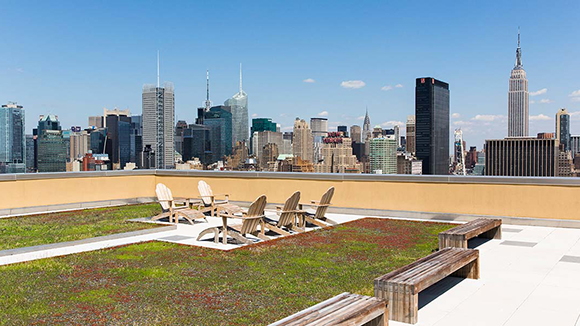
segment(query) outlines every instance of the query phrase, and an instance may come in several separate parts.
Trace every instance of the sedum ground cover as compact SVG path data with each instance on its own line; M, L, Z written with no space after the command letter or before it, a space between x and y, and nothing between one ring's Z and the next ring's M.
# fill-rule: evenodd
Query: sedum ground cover
M150 242L79 254L0 267L0 325L43 325L48 324L89 325L263 325L277 320L345 291L373 296L373 279L430 253L437 248L437 233L453 226L447 224L366 218L339 226L261 243L227 252L203 248L159 242Z
M55 213L0 219L0 250L54 243L77 240L106 235L150 228L157 226L152 224L129 222L127 220L135 218L154 216L160 213L160 204L144 204L142 205L134 205Z

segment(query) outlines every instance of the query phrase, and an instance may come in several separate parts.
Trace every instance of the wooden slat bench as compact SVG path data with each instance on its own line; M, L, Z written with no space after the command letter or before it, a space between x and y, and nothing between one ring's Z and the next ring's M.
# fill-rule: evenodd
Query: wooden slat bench
M388 311L385 301L377 298L353 294L345 292L281 320L270 325L270 326L311 325L332 325L353 326L357 325L374 326L388 326Z
M490 239L501 239L501 229L502 219L492 219L480 218L475 220L443 232L439 233L439 249L447 247L468 248L468 240L478 236Z
M450 248L446 248L442 250L420 259L408 265L391 272L374 280L374 291L375 297L387 300L389 311L389 318L392 320L413 324L417 323L418 317L418 294L422 291L446 277L451 275L455 276L479 279L479 251L472 249Z

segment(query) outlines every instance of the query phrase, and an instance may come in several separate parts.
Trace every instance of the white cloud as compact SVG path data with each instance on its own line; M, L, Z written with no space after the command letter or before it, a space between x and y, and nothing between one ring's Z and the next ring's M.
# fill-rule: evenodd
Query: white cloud
M388 121L380 124L381 127L392 127L396 125L400 126L400 127L405 125L406 124L400 121Z
M472 125L473 123L469 121L457 121L453 122L453 125L458 126L465 126Z
M531 92L529 94L530 96L534 96L541 95L547 93L548 89L546 88L544 88L537 91L533 92Z
M538 102L544 104L552 103L552 100L548 99L542 99Z
M401 88L404 86L402 84L398 84L394 86L397 88Z
M540 114L535 116L531 115L530 114L529 120L532 121L542 121L551 120L551 118L543 114Z
M365 86L367 84L361 80L350 80L348 81L344 81L340 83L341 87L351 89L359 89Z
M501 115L476 115L475 117L470 120L481 121L487 121L485 122L501 120L505 119L505 116Z
M254 118L258 116L259 115L255 113L250 116Z
M328 112L327 111L323 111L317 114L319 115L317 116L322 117L326 117L328 116Z
M450 116L453 118L459 118L460 116L460 114L458 113L454 113Z
M530 100L529 103L531 104L535 104L535 101L534 100Z
M364 120L365 116L360 116L355 119L357 120Z
M285 126L287 127L283 127L279 130L284 131L293 131L293 126Z
M308 78L302 81L305 83L313 83L317 82L315 80L311 78Z
M571 100L573 102L580 102L580 97L572 97Z
M381 89L381 90L386 91L392 90L393 88L392 86L388 85L387 86L383 86Z
M580 90L575 90L577 91L574 91L570 94L568 95L571 97L580 97Z

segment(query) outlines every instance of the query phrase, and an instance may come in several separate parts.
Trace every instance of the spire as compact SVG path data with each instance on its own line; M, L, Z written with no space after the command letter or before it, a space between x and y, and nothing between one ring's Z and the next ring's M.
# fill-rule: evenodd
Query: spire
M159 49L157 52L157 88L161 87L160 86L160 79L159 75L160 77L159 60Z
M209 84L209 70L206 70L206 76L207 88L206 103L205 101L206 107L206 111L209 111L211 107L210 95Z
M521 55L520 40L520 29L518 25L518 41L516 53L516 67L521 67L523 66L522 61Z
M242 93L242 63L240 63L240 75L239 88L239 92Z

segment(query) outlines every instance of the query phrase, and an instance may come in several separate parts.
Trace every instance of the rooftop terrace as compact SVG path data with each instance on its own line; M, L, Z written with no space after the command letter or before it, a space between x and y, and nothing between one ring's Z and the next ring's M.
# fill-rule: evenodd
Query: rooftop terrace
M419 325L580 325L580 224L578 181L564 178L490 178L484 177L343 175L152 170L146 171L20 175L0 175L0 188L6 196L0 197L0 215L9 216L84 208L149 202L154 200L156 183L162 182L170 188L176 197L198 197L197 182L202 179L210 183L216 193L229 193L231 199L244 206L261 194L268 196L267 216L275 218L274 203L281 204L294 190L300 190L304 199L317 199L331 185L337 190L328 216L341 224L325 229L308 228L309 232L257 243L252 246L196 241L198 233L209 226L221 224L217 218L193 224L157 225L125 221L146 218L157 213L155 205L142 205L54 214L40 215L44 218L23 216L0 221L0 235L12 228L1 223L18 221L23 233L39 224L65 219L64 228L82 218L90 228L75 226L73 234L55 231L51 237L43 237L43 231L18 245L3 245L0 255L0 305L11 308L0 313L0 324L55 324L70 323L125 324L130 321L140 324L176 323L249 325L270 323L345 291L373 296L373 279L437 250L437 233L480 216L503 218L502 240L473 239L469 246L480 251L480 280L446 277L419 295ZM391 320L390 325L406 325Z

